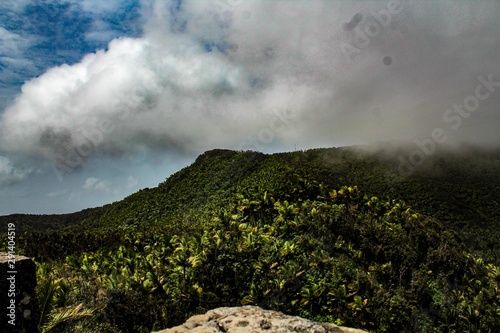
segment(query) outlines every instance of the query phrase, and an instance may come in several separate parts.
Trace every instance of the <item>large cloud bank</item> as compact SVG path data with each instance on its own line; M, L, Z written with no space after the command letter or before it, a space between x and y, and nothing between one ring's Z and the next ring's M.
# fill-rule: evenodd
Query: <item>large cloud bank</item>
M335 1L220 1L184 1L178 6L159 1L143 8L146 24L144 37L114 39L108 48L86 56L77 64L57 67L26 83L17 99L3 113L0 124L0 150L40 157L73 167L79 164L79 159L94 154L114 155L153 149L181 152L197 152L216 147L255 149L274 144L293 147L329 146L385 140L409 140L430 136L434 128L441 127L450 138L487 143L500 142L499 86L493 83L493 90L472 113L443 115L456 104L462 104L481 82L479 77L500 83L500 20L500 2L488 1L480 3L371 1L347 3ZM461 126L455 126L452 116L461 117Z

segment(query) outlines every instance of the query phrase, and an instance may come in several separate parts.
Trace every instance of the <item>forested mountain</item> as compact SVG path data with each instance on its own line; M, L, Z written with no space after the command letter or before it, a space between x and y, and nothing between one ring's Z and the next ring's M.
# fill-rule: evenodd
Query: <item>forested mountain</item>
M16 240L22 252L39 260L40 281L57 289L54 311L77 305L93 310L98 321L83 321L57 325L54 329L103 332L129 332L146 331L180 323L188 316L218 306L253 304L315 319L334 322L378 332L491 332L500 330L500 151L469 147L458 150L439 150L429 156L422 153L416 164L414 150L394 147L388 144L375 147L352 147L308 150L268 155L260 153L213 150L200 155L192 165L179 171L155 188L142 190L116 203L68 215L13 215L1 217L0 224L14 221L23 234Z
M471 147L458 151L442 150L426 158L423 165L416 167L412 175L400 174L401 161L397 157L407 157L412 150L396 149L381 145L377 147L352 147L321 149L269 155L255 152L239 152L217 149L202 154L192 165L177 172L157 187L143 189L119 202L70 214L56 215L28 215L18 214L0 217L0 223L16 222L18 231L49 233L53 231L75 233L113 232L116 227L124 228L154 224L169 224L169 220L184 221L189 228L218 209L226 208L232 201L234 195L245 192L285 191L301 181L315 181L333 188L356 185L364 193L382 198L390 198L402 200L418 211L441 221L457 232L471 249L481 249L499 264L500 255L490 252L497 248L500 230L500 150L487 150Z

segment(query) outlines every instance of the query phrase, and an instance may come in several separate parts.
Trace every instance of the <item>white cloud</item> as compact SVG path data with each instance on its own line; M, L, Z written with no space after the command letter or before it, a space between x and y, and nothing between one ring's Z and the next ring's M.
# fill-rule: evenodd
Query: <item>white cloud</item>
M91 177L87 178L83 186L81 187L85 190L90 191L94 191L104 193L110 193L111 191L111 184L109 181L103 180L98 179L100 178Z
M21 181L28 177L28 176L34 172L34 168L28 168L20 166L16 166L9 158L0 155L0 185L10 185Z
M0 3L0 9L3 11L14 11L20 13L24 11L26 6L32 2L32 0L2 0Z
M56 191L50 192L46 194L49 197L58 197L63 195L67 193L68 191L68 189L64 189L66 190Z
M33 39L10 31L1 26L0 27L0 45L1 55L6 58L16 60L19 56L23 55L24 51L31 45L33 44Z
M272 142L290 146L297 142L303 147L357 143L375 140L410 139L427 135L436 127L442 125L441 117L445 109L461 102L474 86L478 75L493 73L494 80L500 80L497 52L491 47L499 42L499 2L488 2L482 11L462 10L457 18L438 19L455 6L453 2L443 2L432 11L434 3L404 2L401 14L391 16L394 24L384 27L363 46L350 64L340 46L342 42L354 43L359 30L374 22L373 13L387 8L387 2L360 1L346 5L331 1L268 1L234 2L235 6L227 6L222 2L182 1L182 9L174 18L165 2L155 1L149 13L145 5L146 33L142 38L124 38L113 40L107 50L87 55L77 64L57 67L26 83L15 103L6 110L1 119L2 126L9 129L10 135L0 134L0 150L38 156L64 164L81 165L88 156L102 154L113 155L150 149L197 152L216 147L239 148L251 136L262 145ZM495 122L477 115L461 132L479 140L498 123L498 112L491 111L500 99L499 92L481 106L484 114L496 114ZM270 128L277 113L290 109L295 118L279 131ZM85 1L84 8L110 10L119 4L116 0L108 3ZM353 32L342 28L357 12L364 16ZM498 131L491 130L487 140L499 142ZM383 59L389 55L393 60L390 65L384 65Z
M85 37L87 40L92 41L105 42L111 40L117 36L117 31L113 31L109 24L101 20L95 19L90 30L86 32Z
M103 15L109 13L115 12L121 5L122 0L110 0L106 1L94 0L83 0L79 2L82 9L88 12L92 13L96 15Z
M82 187L82 188L87 190L92 189L94 188L95 184L97 184L99 181L100 180L94 177L91 177L87 179Z

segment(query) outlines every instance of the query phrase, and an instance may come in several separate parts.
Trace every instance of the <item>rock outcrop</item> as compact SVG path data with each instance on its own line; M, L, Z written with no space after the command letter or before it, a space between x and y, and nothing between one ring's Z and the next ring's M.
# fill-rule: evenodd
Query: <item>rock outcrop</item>
M256 306L245 306L243 307L229 307L213 309L202 315L196 315L188 319L184 324L157 332L158 333L255 333L293 333L295 332L304 333L367 333L361 330L338 326L333 324L313 322L299 317L286 315L280 312L265 310Z
M0 319L0 332L10 332L15 333L19 332L34 333L38 332L37 326L38 322L38 303L35 292L36 284L36 268L35 264L30 258L22 256L15 256L4 253L0 253L0 305L2 310L0 312L2 315Z

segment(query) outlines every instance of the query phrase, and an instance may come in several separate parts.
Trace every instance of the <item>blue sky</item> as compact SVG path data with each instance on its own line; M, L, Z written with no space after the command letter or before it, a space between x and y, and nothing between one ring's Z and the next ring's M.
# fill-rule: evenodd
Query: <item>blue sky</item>
M446 135L445 144L471 143L492 145L499 144L500 58L500 2L492 0L476 4L451 1L430 2L412 1L335 1L147 0L3 0L0 6L0 214L70 212L119 200L141 188L156 186L172 173L193 162L197 155L208 149L224 148L270 152L391 141L408 142L417 149L439 128Z
M0 84L1 90L0 109L3 110L20 94L22 85L27 81L44 74L50 68L66 64L71 65L77 63L87 54L106 49L111 40L122 37L140 37L143 32L144 18L141 14L141 4L137 0L126 1L5 1L0 4L0 29L2 36L0 55ZM99 159L97 170L77 170L63 175L55 169L58 165L44 166L43 162L36 159L24 160L21 167L15 166L4 157L0 161L8 175L0 188L2 195L1 213L25 212L34 213L70 212L120 199L140 188L147 186L155 186L169 174L191 162L191 157L181 157L164 165L158 159L157 164L163 165L163 170L148 166L144 156L139 155L120 162L121 166L106 159ZM26 171L30 175L29 179L24 179Z
M20 90L24 82L43 73L49 68L63 64L73 64L80 61L85 54L94 52L100 49L105 49L112 39L122 37L139 37L142 33L142 21L140 13L140 4L136 1L117 1L103 2L112 4L102 5L102 2L94 1L71 2L67 1L20 1L14 6L12 1L4 1L0 6L0 18L3 41L1 51L0 65L2 69L1 77L1 84L8 92L3 96L0 107L4 108Z

